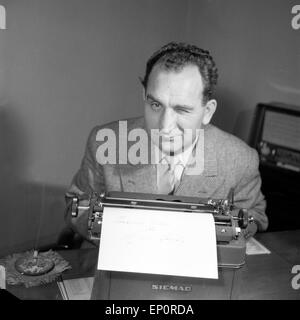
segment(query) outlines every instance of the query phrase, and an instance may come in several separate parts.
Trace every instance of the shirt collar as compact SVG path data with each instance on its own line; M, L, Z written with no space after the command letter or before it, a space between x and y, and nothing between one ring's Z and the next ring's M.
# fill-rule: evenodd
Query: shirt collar
M163 159L169 163L174 162L175 165L181 164L184 168L186 166L193 150L198 140L198 136L197 134L196 138L191 146L190 146L181 153L176 155L172 157L162 152L157 145L154 145L155 159L156 162L154 163L162 163Z

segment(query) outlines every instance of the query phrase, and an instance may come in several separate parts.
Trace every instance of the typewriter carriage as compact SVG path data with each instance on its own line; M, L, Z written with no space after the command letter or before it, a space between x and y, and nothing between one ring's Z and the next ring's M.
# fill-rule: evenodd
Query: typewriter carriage
M244 229L253 221L252 217L248 217L247 209L236 209L233 203L233 196L229 199L199 199L192 197L181 197L166 195L154 194L131 193L111 192L107 194L103 193L99 194L95 193L91 194L88 200L88 205L84 206L80 206L80 201L78 197L72 198L71 212L72 218L77 217L80 212L84 211L88 211L88 235L91 240L100 240L103 210L105 206L114 207L131 208L148 209L152 209L164 211L174 211L189 212L208 213L213 214L215 222L217 238L217 242L230 242L231 240L238 239L242 229ZM238 210L238 215L232 214Z

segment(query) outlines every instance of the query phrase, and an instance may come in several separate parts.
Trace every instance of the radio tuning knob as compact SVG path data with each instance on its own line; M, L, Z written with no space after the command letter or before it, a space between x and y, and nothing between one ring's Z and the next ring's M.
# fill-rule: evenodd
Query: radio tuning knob
M270 154L271 151L268 145L266 144L264 144L262 145L260 150L262 155L266 156Z

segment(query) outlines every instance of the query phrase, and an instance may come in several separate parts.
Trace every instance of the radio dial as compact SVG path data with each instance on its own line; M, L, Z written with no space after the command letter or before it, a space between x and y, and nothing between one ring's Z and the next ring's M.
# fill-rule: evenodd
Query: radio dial
M265 156L268 156L269 155L271 151L267 144L264 143L261 147L261 154Z

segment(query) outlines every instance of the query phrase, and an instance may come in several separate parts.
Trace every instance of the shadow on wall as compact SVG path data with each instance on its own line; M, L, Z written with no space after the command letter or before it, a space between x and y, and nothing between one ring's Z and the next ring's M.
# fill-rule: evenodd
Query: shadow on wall
M246 143L250 145L251 137L251 132L255 114L256 113L252 110L246 109L248 110L242 110L238 113L233 132L233 134L239 137L245 141Z
M244 100L240 97L236 95L236 93L227 88L219 87L216 96L217 103L217 108L216 112L213 117L212 123L221 129L234 135L245 141L247 144L249 139L248 134L253 121L253 110L245 109Z
M28 152L27 146L30 145L26 139L26 132L19 123L11 108L6 107L0 107L0 169L0 204L0 256L30 249L55 243L58 235L64 226L64 194L65 190L61 187L53 186L26 181L25 177Z
M16 181L20 180L24 174L26 163L26 135L19 122L17 117L14 115L12 109L8 106L0 106L0 149L1 147L0 160L1 171L0 173L1 181L6 181L0 185L1 196L3 193L9 186L13 185Z

